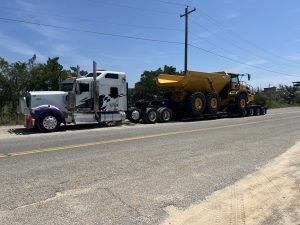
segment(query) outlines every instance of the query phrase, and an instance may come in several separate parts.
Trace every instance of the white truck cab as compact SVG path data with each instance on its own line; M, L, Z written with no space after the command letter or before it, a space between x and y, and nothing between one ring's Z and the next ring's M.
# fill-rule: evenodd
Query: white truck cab
M28 92L25 97L20 98L20 105L21 113L26 114L26 127L36 127L40 130L46 132L56 131L60 127L61 123L65 124L70 124L114 122L120 122L126 119L127 103L128 85L126 79L126 74L123 72L97 70L84 77L77 78L71 77L61 83L61 91L42 91Z

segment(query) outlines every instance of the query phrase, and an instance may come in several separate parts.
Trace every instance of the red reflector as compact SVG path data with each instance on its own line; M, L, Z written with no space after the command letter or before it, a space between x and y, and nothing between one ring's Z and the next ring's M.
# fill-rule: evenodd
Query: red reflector
M25 117L26 122L25 127L28 128L32 128L33 126L32 116L30 115L26 115L26 119Z

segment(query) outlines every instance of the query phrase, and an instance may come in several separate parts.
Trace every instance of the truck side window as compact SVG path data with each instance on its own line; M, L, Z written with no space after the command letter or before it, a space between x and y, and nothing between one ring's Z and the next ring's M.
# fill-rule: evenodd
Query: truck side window
M111 87L110 92L110 96L113 98L117 98L119 96L118 92L118 88L114 87Z
M79 84L80 94L83 92L89 92L89 84L87 83L81 83Z
M105 78L114 79L119 79L119 75L117 74L116 74L109 73L105 75Z

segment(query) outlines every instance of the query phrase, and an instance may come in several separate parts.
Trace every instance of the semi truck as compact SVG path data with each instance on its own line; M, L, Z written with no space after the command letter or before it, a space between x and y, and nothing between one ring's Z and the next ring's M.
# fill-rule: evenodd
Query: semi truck
M156 84L165 90L164 96L156 98L150 101L140 100L136 102L134 107L128 108L128 85L125 72L121 72L101 70L96 70L96 64L94 63L93 72L84 77L70 77L61 83L61 91L30 91L20 98L20 113L25 114L25 127L30 128L36 128L43 132L50 132L57 131L62 124L102 123L115 122L121 122L127 119L132 122L154 123L159 122L163 123L186 118L200 118L208 116L228 115L232 114L242 116L264 115L267 109L263 106L254 104L254 97L249 85L241 81L243 74L220 72L209 73L192 71L188 71L182 76L178 75L160 74L156 80ZM251 75L247 75L249 81Z

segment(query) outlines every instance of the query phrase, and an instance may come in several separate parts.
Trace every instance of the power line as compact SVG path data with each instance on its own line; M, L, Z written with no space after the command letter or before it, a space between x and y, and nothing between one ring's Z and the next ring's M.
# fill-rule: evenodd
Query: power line
M151 0L153 1L162 3L170 5L181 6L181 7L184 6L184 7L188 5L189 4L177 3L169 1L161 0Z
M0 20L21 23L47 27L52 28L65 30L79 32L87 33L104 36L110 36L135 40L147 41L172 44L184 45L185 43L181 42L164 40L141 37L125 35L116 34L100 32L87 30L71 28L60 26L53 25L22 20L8 18L0 17ZM257 66L246 63L240 61L220 54L200 47L192 44L189 44L189 46L202 51L228 60L237 63L241 65L245 65L251 67L261 70L271 72L277 74L285 75L286 76L299 77L299 76L280 72L273 70L266 69L259 66Z
M246 48L242 47L234 42L219 35L211 31L206 27L202 25L195 21L196 20L191 19L192 22L198 26L205 30L209 33L216 36L220 39L243 51L249 52L251 54L255 56L260 58L261 56L257 54L257 53L250 50Z
M116 34L111 33L107 33L94 31L81 29L73 28L68 28L63 26L59 26L41 23L15 19L7 18L0 17L0 20L7 21L22 23L28 24L41 26L53 28L66 30L70 31L81 32L99 35L106 36L110 36L122 38L130 39L147 41L156 42L166 43L173 44L178 44L182 45L184 44L183 42L171 41L166 40L154 39L142 37L133 36Z
M95 23L104 22L107 24L111 24L120 26L135 27L149 29L159 30L178 31L183 31L183 29L174 28L166 27L149 26L145 25L129 24L120 23L112 22L102 18L101 19L100 21L93 20L85 18L82 18L74 16L65 16L57 14L54 14L46 12L42 11L44 12L39 11L39 13L41 13L44 15L54 16L55 17L69 19L77 19L81 21ZM27 10L16 8L8 7L4 7L0 6L0 9L4 9L12 11L18 11L26 13L31 13L36 14L36 11L32 10Z
M300 75L297 75L284 73L277 71L269 69L264 68L260 66L253 65L248 63L245 63L241 61L228 57L212 51L202 48L192 44L189 44L190 46L202 51L210 54L213 55L220 57L239 64L244 65L255 68L261 70L273 73L287 76L296 77L300 77Z
M199 36L193 32L189 32L194 36L199 38L197 39L201 39L205 41L215 47L220 49L225 52L228 52L233 56L237 58L241 58L241 57L226 50L222 47L221 47L210 41L205 38ZM288 74L290 72L285 71L280 69L281 70L276 70L279 71L282 73ZM260 67L265 69L267 70L271 70L271 69L265 66L260 66Z
M167 15L165 14L172 15L178 15L177 13L173 12L163 11L151 9L142 8L133 6L120 4L108 2L101 0L101 2L92 0L86 0L88 1L95 4L103 4L115 6L120 7L127 8L135 10L142 11L157 13Z
M300 63L296 61L288 59L269 50L262 47L251 41L247 39L239 33L234 31L230 31L233 33L241 39L248 43L257 49L263 52L264 52L269 55L272 55L273 57L280 58L290 63L294 63L300 65ZM201 15L202 15L211 23L222 28L224 31L224 24L223 24L204 12L200 10Z
M246 48L242 47L234 42L219 35L209 30L209 29L195 21L191 19L192 22L198 26L205 30L211 34L216 35L214 36L220 37L218 38L230 44L243 51L249 52L251 54L259 58L261 58L261 55L257 54L257 53L250 50ZM269 68L265 66L260 66L263 68L267 70L272 70L270 69ZM280 70L281 72L279 73L287 73L286 71ZM285 64L280 63L280 64L285 65ZM233 55L235 54L230 53Z

